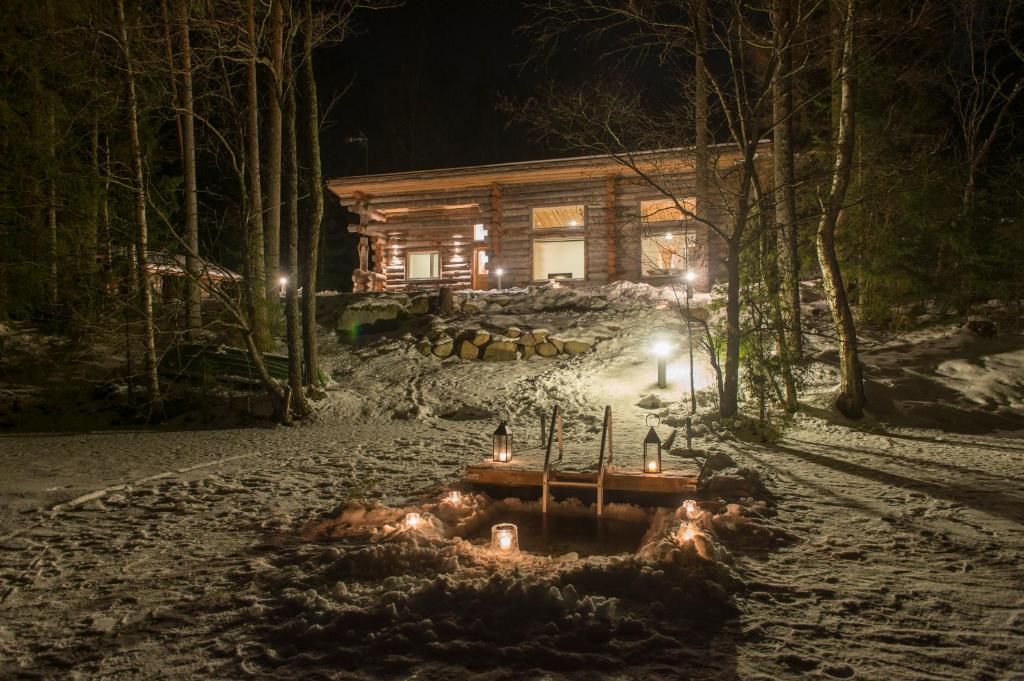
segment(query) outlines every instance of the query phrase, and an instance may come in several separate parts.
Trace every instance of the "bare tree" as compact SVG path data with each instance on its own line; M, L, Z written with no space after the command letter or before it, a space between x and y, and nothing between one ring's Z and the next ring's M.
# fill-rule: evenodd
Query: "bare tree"
M267 99L267 126L269 133L266 167L267 186L265 232L266 285L268 297L272 299L275 295L275 284L281 268L280 246L281 240L282 152L282 117L284 54L283 42L284 22L283 0L272 0L271 15L271 56L269 66L270 93Z
M143 155L139 132L138 115L134 65L127 29L124 10L124 0L117 0L116 7L120 45L124 62L124 80L131 152L137 228L135 245L138 274L137 280L144 324L145 358L146 379L149 400L153 410L158 416L162 414L162 406L157 364L152 304L152 295L147 272L148 254L147 198L143 164Z
M245 18L246 34L246 163L248 182L247 226L245 243L246 275L246 287L251 325L255 333L257 346L265 350L270 344L266 310L266 293L264 251L263 208L260 163L259 108L259 97L257 67L259 46L257 39L254 0L247 0Z
M841 42L839 64L840 104L834 146L834 159L831 185L817 229L817 253L823 276L823 284L839 343L840 367L840 384L836 404L840 412L850 418L862 418L865 399L862 369L859 361L856 329L835 247L835 230L843 215L843 207L850 181L855 145L856 81L855 39L855 0L844 0L842 8L842 25L838 35Z
M316 276L321 225L323 213L323 191L320 161L320 143L319 139L320 119L317 88L313 60L313 48L316 38L312 1L306 0L303 18L304 30L303 80L308 113L307 125L309 157L309 175L308 184L312 205L308 219L307 246L303 282L302 315L303 342L305 365L305 382L307 386L315 386L319 381L319 363L316 330Z

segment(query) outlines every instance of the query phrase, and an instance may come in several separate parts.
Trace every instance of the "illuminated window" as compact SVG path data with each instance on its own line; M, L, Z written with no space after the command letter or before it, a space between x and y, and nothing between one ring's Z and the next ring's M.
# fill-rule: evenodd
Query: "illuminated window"
M585 226L585 205L572 205L570 206L544 207L532 209L532 224L534 229L545 229L576 228Z
M489 257L487 251L481 249L476 251L476 266L478 274L489 274Z
M640 202L640 219L643 224L686 220L690 217L680 210L673 199L667 198L643 201ZM692 214L696 211L696 197L679 198L679 202L685 211Z
M483 224L474 224L474 241L484 241L488 235L488 231Z
M438 251L423 251L408 253L406 260L406 279L435 279L440 278L440 257Z
M678 274L686 271L688 259L691 264L695 258L696 242L696 234L692 231L678 232L667 231L655 233L645 234L641 240L641 276L661 276Z
M555 279L585 279L585 241L581 239L567 239L563 240L533 240L533 277L535 281Z

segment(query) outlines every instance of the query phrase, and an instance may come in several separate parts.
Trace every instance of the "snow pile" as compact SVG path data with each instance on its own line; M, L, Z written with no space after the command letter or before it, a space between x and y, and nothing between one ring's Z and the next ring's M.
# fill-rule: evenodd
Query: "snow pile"
M742 586L727 567L713 559L720 551L692 541L679 543L670 530L677 520L669 511L658 515L653 537L636 555L594 556L580 560L575 554L552 557L523 553L508 558L459 538L445 539L440 518L446 514L460 525L480 520L488 502L484 497L470 497L464 513L429 504L439 515L423 530L400 527L406 509L348 506L313 534L340 538L330 545L300 545L271 562L256 561L238 576L249 584L248 611L254 618L253 638L238 649L247 651L246 668L271 667L279 673L300 673L308 667L343 663L346 669L385 674L407 669L413 659L467 668L571 669L583 662L590 668L616 669L644 655L660 659L668 651L692 645L692 639L709 640L736 611L730 595ZM640 508L609 508L613 518L642 514ZM299 531L300 539L309 536L309 526Z
M939 377L935 378L938 382L963 394L970 401L991 410L1006 410L1019 413L1024 409L1024 349L989 355L982 355L973 359L952 359L941 362L935 370Z

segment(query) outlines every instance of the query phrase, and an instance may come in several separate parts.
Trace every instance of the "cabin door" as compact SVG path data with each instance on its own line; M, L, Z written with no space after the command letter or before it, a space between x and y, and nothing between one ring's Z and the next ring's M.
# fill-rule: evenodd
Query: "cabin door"
M489 286L489 258L486 247L474 247L472 255L472 288L475 290L486 290Z

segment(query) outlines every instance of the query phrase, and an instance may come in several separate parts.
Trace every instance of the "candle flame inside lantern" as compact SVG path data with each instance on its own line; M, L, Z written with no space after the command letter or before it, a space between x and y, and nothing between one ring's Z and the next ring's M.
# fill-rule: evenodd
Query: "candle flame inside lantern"
M406 514L404 522L405 526L409 528L415 528L419 526L422 521L421 515L415 512L411 512Z
M692 518L696 515L697 511L697 505L694 499L686 499L683 506L688 518Z
M510 554L518 551L518 533L517 526L511 523L502 523L492 527L492 547L498 552L504 554Z
M657 463L654 461L649 461L647 465L647 468L649 472L657 472Z
M456 490L448 492L445 498L445 501L453 505L459 505L462 501L462 493Z

